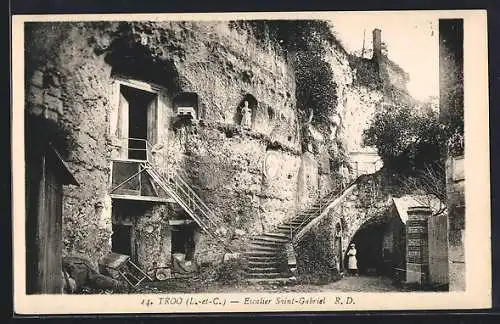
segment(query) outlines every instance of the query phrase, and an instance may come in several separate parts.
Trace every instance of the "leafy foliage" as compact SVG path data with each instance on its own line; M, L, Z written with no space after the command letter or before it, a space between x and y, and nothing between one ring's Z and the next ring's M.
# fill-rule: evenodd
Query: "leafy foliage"
M251 21L233 21L229 24L234 28L248 28L258 40L267 44L274 44L295 67L297 106L301 112L302 120L306 121L313 112L312 124L319 125L327 121L328 115L334 112L337 102L336 86L331 68L325 60L325 55L329 48L334 47L344 51L342 46L333 33L331 24L327 21L315 20L255 20Z
M303 112L305 116L312 111L313 116L312 121L313 124L322 124L328 121L329 115L333 113L337 104L336 84L333 79L333 75L328 63L324 61L323 57L316 52L298 52L296 55L297 62L296 75L296 96L298 108Z
M215 268L215 274L216 280L224 284L229 284L241 281L246 277L245 268L246 270L247 264L243 258L239 258L235 259L231 259L223 262Z
M441 161L445 154L446 133L443 126L439 121L437 113L429 108L418 109L407 105L399 105L395 106L386 106L377 112L369 128L365 130L363 136L364 144L377 147L378 152L384 162L386 167L395 171L405 173L423 169L430 164Z
M420 203L426 206L430 206L433 210L433 215L438 215L442 213L446 210L446 202L447 196L445 178L445 167L440 163L435 163L427 166L422 170L417 171L414 175L401 178L402 189L406 192L413 194L415 199ZM439 206L435 206L434 200L439 202Z

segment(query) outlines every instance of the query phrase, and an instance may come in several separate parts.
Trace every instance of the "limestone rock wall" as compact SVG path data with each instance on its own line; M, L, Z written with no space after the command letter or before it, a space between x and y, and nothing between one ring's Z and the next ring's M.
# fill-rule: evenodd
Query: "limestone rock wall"
M53 121L55 127L67 131L69 147L65 158L81 186L64 189L63 228L65 254L79 252L94 261L111 250L113 204L109 195L110 159L118 157L117 125L119 100L119 81L123 78L147 83L158 89L158 127L153 164L163 172L173 168L186 180L213 211L233 229L249 235L268 231L337 185L336 170L329 170L328 148L319 142L314 152L304 152L295 97L295 80L293 68L274 48L272 44L257 42L246 29L233 29L228 22L129 22L91 23L35 23L27 25L26 80L26 108L28 112ZM346 140L353 147L361 131L356 122L369 117L377 99L375 94L350 87L352 77L345 53L333 48L327 59L334 73L338 97L338 121L334 115L336 140ZM177 212L166 207L150 206L133 220L137 260L147 268L154 263L169 263L170 238L168 220L177 216ZM182 133L176 125L175 97L183 93L196 93L200 122ZM198 233L195 256L200 262L209 257L214 243L203 233ZM251 130L240 128L242 101L246 98L254 99Z
M208 205L230 225L247 233L254 234L270 229L295 212L300 203L313 201L317 186L317 167L313 158L302 157L294 95L295 83L293 72L285 61L269 47L257 45L245 31L231 29L226 22L186 23L138 23L38 23L27 26L27 71L26 104L28 112L53 120L55 126L68 131L70 146L67 152L67 161L81 187L65 189L63 229L65 253L81 253L96 261L111 250L112 220L112 207L108 192L110 173L110 159L117 156L115 133L112 123L116 118L117 102L116 75L161 86L161 122L154 162L159 169L176 168ZM169 212L150 209L134 219L137 260L146 267L151 267L153 260L168 262L163 250L167 248ZM194 92L198 95L200 123L182 138L173 125L175 113L173 102L175 95L184 92ZM241 102L246 95L252 95L256 100L251 131L239 128ZM176 80L163 80L150 71L163 63L173 72L162 77ZM121 59L136 53L137 67L125 70ZM274 152L278 158L264 170L269 152ZM201 244L196 255L204 255L211 243ZM211 241L201 233L197 242ZM151 72L151 79L144 71Z
M373 119L378 107L381 103L382 99L382 94L378 91L362 86L351 86L346 90L344 104L344 108L342 112L344 133L344 138L349 152L372 152L377 150L371 147L365 147L363 144L363 132L369 125L369 121Z
M446 162L446 182L447 198L448 220L448 250L449 272L449 291L464 291L466 286L465 275L466 268L465 259L465 217L465 193L464 160L462 155L457 157L449 157Z
M75 178L80 183L80 187L67 187L64 192L63 227L64 253L80 253L88 256L93 260L110 251L111 223L104 218L110 218L107 190L109 170L107 113L110 106L111 91L110 66L105 63L103 59L95 54L92 47L88 45L89 31L85 25L78 23L73 24L27 23L26 28L28 52L26 58L27 81L26 94L26 108L29 113L43 116L53 121L55 126L68 131L71 135L71 149L65 154ZM104 204L108 209L101 209Z

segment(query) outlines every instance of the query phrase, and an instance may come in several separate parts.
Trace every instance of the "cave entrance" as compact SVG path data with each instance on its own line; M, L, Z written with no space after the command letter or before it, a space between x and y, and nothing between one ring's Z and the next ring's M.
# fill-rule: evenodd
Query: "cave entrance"
M156 142L158 123L157 119L158 115L157 107L158 107L157 93L122 84L120 86L120 116L127 119L128 122L121 121L126 129L120 132L128 138L127 157L129 159L146 160L149 147L147 146L146 139L151 145Z
M384 275L385 265L383 259L383 252L382 250L384 234L387 226L386 223L370 223L372 224L367 224L358 230L351 241L356 246L357 256L356 254L358 269L360 274L369 275ZM347 270L348 267L347 263L348 261L348 257L344 255L344 265Z
M112 252L120 254L128 255L133 262L138 262L137 245L136 226L136 219L141 216L145 215L148 205L141 202L122 199L112 199L112 224L111 247Z
M180 253L185 255L185 260L190 261L194 260L195 246L195 242L194 238L195 234L195 227L192 223L187 225L176 225L172 226L172 230L171 243L172 254Z
M132 256L132 233L133 229L132 225L113 224L112 227L113 232L112 237L112 252L125 255Z

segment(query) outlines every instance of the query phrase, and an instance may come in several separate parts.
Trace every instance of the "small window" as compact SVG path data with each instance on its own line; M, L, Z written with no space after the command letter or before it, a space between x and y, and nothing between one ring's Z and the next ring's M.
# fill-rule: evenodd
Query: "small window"
M184 119L193 119L197 120L199 118L198 103L198 94L190 92L185 92L187 93L182 93L176 96L173 101L177 116Z

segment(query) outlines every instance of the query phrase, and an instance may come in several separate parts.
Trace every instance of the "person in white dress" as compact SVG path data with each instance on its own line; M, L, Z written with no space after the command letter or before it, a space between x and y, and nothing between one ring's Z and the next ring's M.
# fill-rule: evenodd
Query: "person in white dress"
M357 252L354 243L351 243L349 248L347 252L348 262L348 271L350 275L357 275L358 273L357 259L356 256Z

